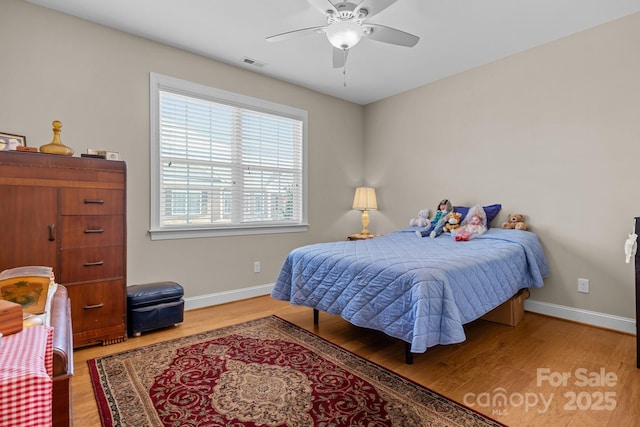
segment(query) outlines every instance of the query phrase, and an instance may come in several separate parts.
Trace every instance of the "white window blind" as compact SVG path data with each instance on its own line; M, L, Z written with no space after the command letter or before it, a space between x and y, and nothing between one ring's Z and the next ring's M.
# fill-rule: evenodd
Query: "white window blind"
M152 73L152 136L152 176L152 194L152 238L200 237L206 230L212 235L264 232L282 232L284 228L306 226L305 179L304 160L306 112L288 107L234 94Z

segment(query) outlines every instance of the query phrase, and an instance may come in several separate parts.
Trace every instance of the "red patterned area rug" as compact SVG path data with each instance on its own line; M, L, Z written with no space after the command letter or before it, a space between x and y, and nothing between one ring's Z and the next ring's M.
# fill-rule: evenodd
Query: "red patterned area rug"
M103 426L403 426L501 426L501 424L357 356L311 333L275 316L256 320L87 361Z

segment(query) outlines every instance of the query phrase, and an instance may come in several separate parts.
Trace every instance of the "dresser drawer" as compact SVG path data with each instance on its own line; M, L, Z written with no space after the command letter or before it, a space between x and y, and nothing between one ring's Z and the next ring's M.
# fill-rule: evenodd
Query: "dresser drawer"
M61 209L62 215L101 215L124 214L124 190L95 189L89 188L62 188L61 193L62 198Z
M83 284L67 286L68 293L71 304L71 308L73 323L72 325L74 334L85 331L89 331L121 324L124 322L123 315L125 311L124 300L123 282L120 280L116 280L87 284Z
M123 238L124 234L124 215L113 215L109 216L93 215L86 215L82 216L62 216L62 228L61 245L62 249L89 247L110 246L119 245Z
M97 247L65 249L61 250L61 257L60 282L64 284L81 282L104 279L119 278L124 277L124 246L110 246L108 247Z

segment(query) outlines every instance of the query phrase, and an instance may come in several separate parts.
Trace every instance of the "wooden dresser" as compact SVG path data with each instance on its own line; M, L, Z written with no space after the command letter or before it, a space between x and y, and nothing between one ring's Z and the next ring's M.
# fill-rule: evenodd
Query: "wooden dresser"
M44 265L53 267L56 281L66 287L70 299L74 348L99 343L104 345L124 341L126 337L126 168L125 162L24 152L0 152L0 204L3 208L3 219L0 223L0 241L5 247L0 258L0 270L25 265Z

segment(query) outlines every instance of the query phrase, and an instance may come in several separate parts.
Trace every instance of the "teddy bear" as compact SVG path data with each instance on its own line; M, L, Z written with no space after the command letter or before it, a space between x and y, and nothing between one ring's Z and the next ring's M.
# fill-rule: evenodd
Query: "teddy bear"
M418 212L418 217L416 218L411 218L410 223L409 223L411 227L429 227L431 223L431 222L428 217L429 217L429 213L430 213L428 209L423 209Z
M521 214L509 214L507 221L502 224L502 228L507 229L514 229L528 231L528 224L524 221L525 217Z
M452 211L448 214L448 218L446 224L445 222L444 231L446 232L450 232L460 227L460 223L462 214L458 212Z

